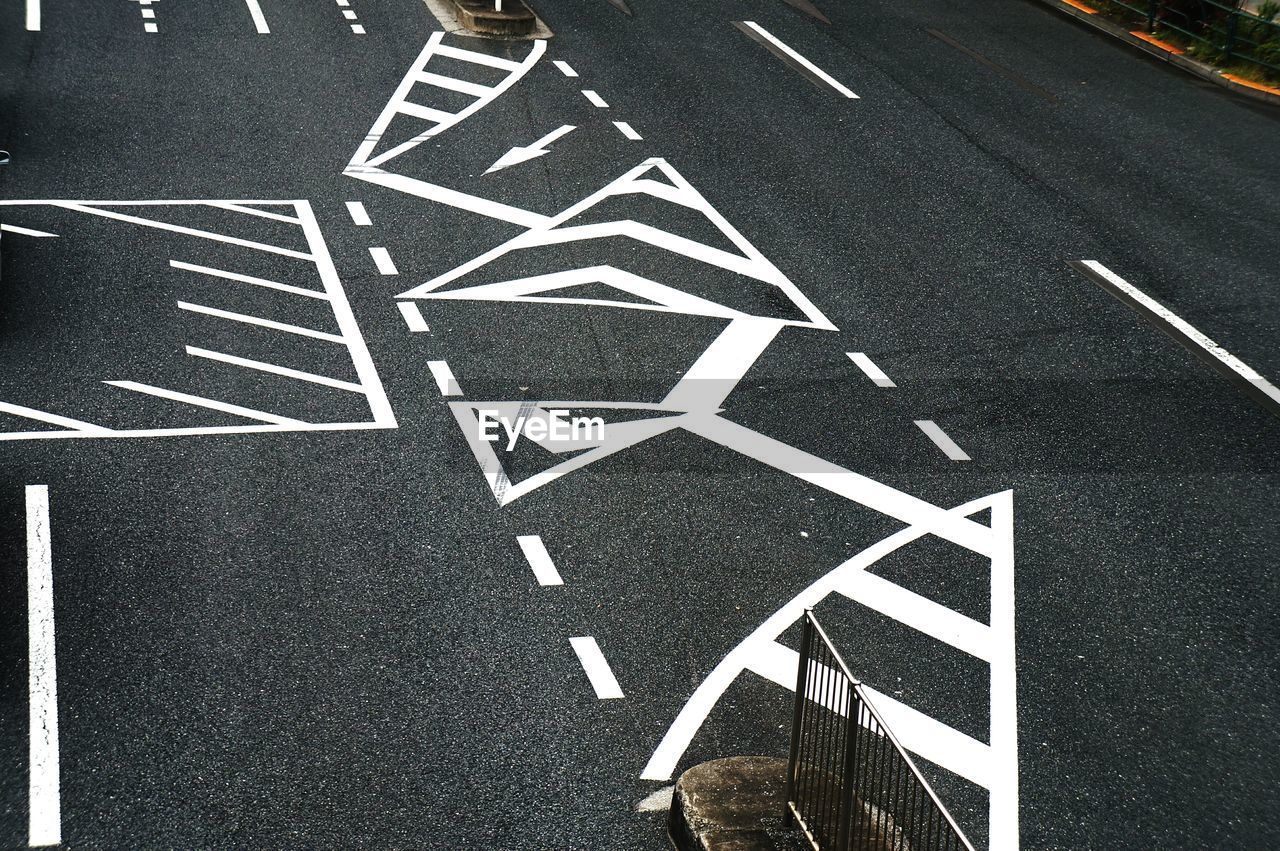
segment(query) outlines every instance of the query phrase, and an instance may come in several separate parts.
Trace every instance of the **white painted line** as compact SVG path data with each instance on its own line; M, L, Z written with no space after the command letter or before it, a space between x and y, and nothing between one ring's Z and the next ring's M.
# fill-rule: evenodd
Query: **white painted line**
M522 63L469 50L454 47L437 42L434 52L440 55L460 60L508 71L515 71L522 68Z
M430 370L442 395L447 396L457 396L462 395L461 388L446 361L440 360L427 362Z
M155 22L144 23L144 30L148 33L154 33L158 32L158 26Z
M970 456L963 450L932 420L915 420L915 424L953 461L966 461L971 460Z
M614 125L624 136L630 140L642 140L642 136L637 132L626 122L617 121L613 121Z
M893 388L897 385L865 354L860 352L854 353L845 353L861 370L869 378L879 387L888 388Z
M572 637L570 642L599 699L615 699L625 697L595 639L591 637Z
M671 784L658 789L647 796L635 806L636 812L666 812L670 810L675 786Z
M141 9L141 15L144 20L150 20L155 18L155 10L151 9Z
M347 7L349 4L349 0L337 0L337 5L341 7Z
M329 298L326 293L241 274L171 259L170 266L178 269L278 290L298 295L324 300Z
M418 82L436 86L448 90L470 95L477 98L484 98L493 91L494 87L425 71L417 73L416 78Z
M533 535L529 536L518 536L517 541L538 582L542 586L556 586L563 585L563 581L558 572L540 536Z
M245 0L254 23L256 30L259 34L269 34L270 30L267 24L260 5L259 0Z
M420 333L425 332L429 332L429 327L421 313L419 306L415 301L398 301L397 305L401 313L410 332Z
M398 271L389 254L386 248L382 247L370 247L368 250L381 274L387 276L394 275L398 275Z
M75 432L87 435L103 435L110 434L113 430L101 426L5 402L0 402L0 412L53 425L62 426Z
M607 108L608 104L593 90L582 90L582 94L595 106L601 108Z
M1273 402L1280 405L1280 391L1260 374L1207 336L1137 288L1133 286L1097 261L1085 260L1080 263L1094 272L1112 286L1136 302L1154 317L1179 332L1180 338L1194 345Z
M41 0L26 0L26 12L25 23L27 31L40 31L41 27Z
M346 345L346 341L342 336L330 333L284 323L259 317L219 309L178 300L177 305L180 309L224 319L264 327L283 332Z
M300 221L294 217L278 213L262 210L257 208L231 202L215 201L202 202L205 206L209 206L250 215L298 225Z
M857 99L857 95L761 27L753 21L744 21L742 23L770 42L794 61L825 82L846 98Z
M566 77L574 78L578 77L578 73L566 62L559 60L554 60L553 63L558 70Z
M370 226L372 222L362 202L356 201L347 201L346 206L353 223L358 226Z
M6 232L35 237L56 237L57 234L6 224L0 224L0 232Z
M359 24L354 24L350 26L353 33L361 35L365 34L365 30L363 26Z
M104 381L103 383L120 388L196 406L232 414L246 418L279 425L307 427L309 423L232 404L131 381Z
M35 847L61 845L60 784L56 650L48 490L46 485L29 485L25 488L26 508L28 601L29 735L29 845Z
M357 20L357 14L354 10L346 9L342 11L343 17L349 20Z
M285 377L309 382L365 395L365 389L360 385L290 368L187 345L184 349L188 355L205 358L251 369L272 373Z

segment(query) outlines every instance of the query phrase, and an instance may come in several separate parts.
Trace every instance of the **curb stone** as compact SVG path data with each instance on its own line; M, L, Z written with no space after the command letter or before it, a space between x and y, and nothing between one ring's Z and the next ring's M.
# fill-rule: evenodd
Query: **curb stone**
M502 11L495 10L494 0L451 0L458 22L471 31L488 35L507 37L529 36L537 29L538 21L536 16L522 0L502 0Z
M1063 0L1039 0L1042 4L1071 17L1196 76L1250 98L1274 105L1280 105L1280 91L1236 77L1213 66L1188 57L1174 50L1165 48L1157 40L1140 38L1114 22L1103 18L1083 2L1067 2Z

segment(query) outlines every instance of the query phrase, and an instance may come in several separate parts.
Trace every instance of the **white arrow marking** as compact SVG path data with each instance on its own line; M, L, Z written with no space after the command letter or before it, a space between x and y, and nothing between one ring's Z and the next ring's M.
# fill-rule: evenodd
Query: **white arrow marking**
M496 161L485 173L491 173L541 156L548 153L546 146L577 128L572 125L564 125L527 146L518 146L511 149Z

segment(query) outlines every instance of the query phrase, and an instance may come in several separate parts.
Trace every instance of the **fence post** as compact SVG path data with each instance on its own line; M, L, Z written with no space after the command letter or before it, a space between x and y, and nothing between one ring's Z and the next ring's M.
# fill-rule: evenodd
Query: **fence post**
M797 677L787 772L783 820L786 827L794 826L794 816L791 809L791 803L794 799L798 766L804 703L806 696L807 681L813 630L810 617L811 609L806 609L804 614Z
M861 729L860 718L862 709L861 700L852 682L846 682L847 693L846 708L846 739L841 788L842 792L838 814L837 838L836 847L837 851L848 851L852 844L854 816L858 803L859 784L852 780L857 764L856 760Z
M1236 37L1238 20L1241 12L1237 8L1231 10L1226 43L1224 49L1224 54L1223 65L1225 66L1230 61L1232 54Z
M1148 0L1147 29L1148 34L1154 34L1155 28L1155 22L1158 4L1157 0Z

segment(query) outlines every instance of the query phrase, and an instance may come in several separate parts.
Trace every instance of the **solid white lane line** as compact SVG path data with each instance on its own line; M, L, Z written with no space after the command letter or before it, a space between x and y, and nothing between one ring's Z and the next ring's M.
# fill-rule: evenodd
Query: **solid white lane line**
M362 202L358 201L347 201L346 207L353 222L356 226L370 226L372 222Z
M290 293L328 301L329 297L325 292L317 291L223 270L174 260L170 260L170 266L178 269L254 285Z
M258 0L245 0L254 23L256 30L259 34L269 34L270 32Z
M238 322L255 325L293 334L346 345L347 341L342 336L330 333L284 323L259 317L219 309L178 300L177 305L180 309Z
M608 105L598 93L593 90L582 90L582 94L595 106L599 108L607 108Z
M879 387L893 388L897 385L865 354L860 352L854 353L845 353L861 370L869 378Z
M28 599L29 738L29 845L35 847L61 844L60 785L57 680L52 565L50 537L48 487L44 485L29 485L25 488L26 508Z
M6 232L35 237L56 237L57 234L6 224L0 224L0 232Z
M577 72L566 62L559 60L554 60L553 63L557 69L561 71L564 76L572 78L578 77Z
M971 460L970 456L962 449L932 420L915 420L915 424L953 461L966 461Z
M429 327L421 313L419 306L415 301L398 301L397 305L410 332L418 333L429 332Z
M614 121L613 124L624 136L630 140L642 140L642 136L631 127L628 122L618 121Z
M41 27L41 0L26 0L26 9L25 22L27 31L40 31Z
M363 26L359 24L354 24L350 26L353 33L362 35L365 34L365 30Z
M1146 312L1148 316L1172 330L1179 341L1194 346L1234 375L1242 379L1275 404L1280 405L1280 391L1260 374L1207 336L1137 288L1133 286L1097 261L1085 260L1078 263L1093 272L1110 286Z
M387 276L394 275L398 275L398 271L386 248L382 247L370 247L368 250L381 274Z
M300 426L308 426L306 422L232 404L131 381L104 381L103 383L120 388L196 406L232 414L246 418L279 425Z
M542 586L556 586L563 585L563 581L558 572L540 536L517 536L518 543L538 582Z
M849 99L858 99L857 95L757 24L752 21L743 21L742 24L749 28L765 39L809 72Z
M428 366L442 395L447 396L455 396L462 395L461 390L456 378L445 360L428 361Z
M570 642L596 694L598 699L615 699L625 697L595 639L588 637L570 637Z
M365 389L361 385L269 363L263 362L188 345L184 348L188 355L205 358L251 369L272 373L285 377L309 382L365 395Z

